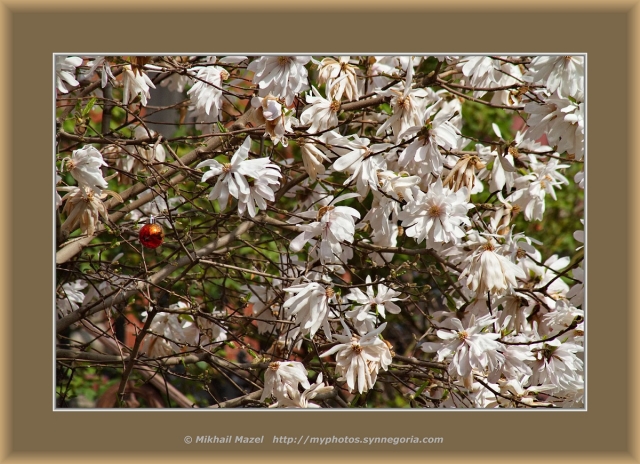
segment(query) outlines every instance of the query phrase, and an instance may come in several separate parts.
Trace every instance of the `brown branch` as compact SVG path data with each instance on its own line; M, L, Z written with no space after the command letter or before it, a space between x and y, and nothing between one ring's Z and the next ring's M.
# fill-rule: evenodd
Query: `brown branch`
M158 176L151 177L144 181L136 184L119 194L123 201L127 200L158 184L160 178L165 178L177 173L170 181L169 185L165 189L175 185L185 180L188 177L180 172L184 165L188 165L215 151L222 145L224 137L215 136L204 147L195 149L181 157L180 162L176 161L166 169L160 172ZM56 263L61 264L66 262L77 254L93 240L94 234L70 243L56 253ZM159 193L153 190L151 196L139 199L127 205L109 216L110 222L116 222L129 212L153 200ZM234 124L245 124L252 116L254 111L252 107ZM109 210L114 208L119 204L119 200L113 198L105 202L105 207ZM101 223L97 228L95 235L99 234L106 229Z
M559 337L572 330L574 330L581 321L582 320L574 320L570 325L570 326L564 329L555 335L541 340L524 342L508 342L501 340L498 341L505 345L510 345L514 346L519 345L530 345L542 343L545 343Z
M92 352L87 352L68 349L56 349L56 361L70 361L87 362L110 363L121 364L129 360L129 356L110 355Z
M144 281L137 282L135 288L125 291L118 290L102 301L92 306L82 307L59 319L56 324L56 330L58 333L85 317L89 316L124 301L125 302L132 296L143 289L146 284L157 285L179 268L191 263L191 257L187 256L183 256L172 264L168 264ZM202 257L212 253L216 250L226 246L238 237L253 227L255 223L251 221L245 221L238 226L234 231L195 251L195 257Z
M437 82L439 86L453 94L470 101L492 107L497 108L505 109L515 111L524 110L524 106L512 106L492 104L492 103L479 99L473 97L457 91L450 87L447 82L439 79L438 78Z
M226 401L215 405L209 406L209 408L232 408L243 405L243 404L252 400L257 400L262 396L263 389L261 389L256 391L249 394Z
M157 375L157 371L148 367L142 366L136 366L135 370L144 379L160 391L165 391L169 399L175 403L180 407L185 408L198 408L196 405L171 384L166 382L162 377ZM104 345L106 350L112 353L120 353L120 345L117 341L107 337L102 336L96 332L96 328L85 324L84 327L89 333L100 336L100 342ZM61 351L68 352L62 354L70 355L69 350L57 350L57 352ZM127 357L116 355L123 360L128 359ZM82 353L82 355L88 354L97 355L97 353ZM104 357L109 355L100 355Z
M401 361L408 364L443 370L447 370L447 365L444 363L429 361L419 360L414 357L409 357L401 356L396 354L393 359L396 360Z
M154 307L149 312L143 328L136 337L130 356L130 359L125 363L125 367L123 372L117 392L116 399L117 400L116 404L119 408L125 404L124 397L127 383L136 363L136 358L141 347L143 340L149 331L152 322L158 310Z
M375 97L358 101L346 103L341 105L340 109L343 111L352 111L374 106L390 101L390 97L383 96Z

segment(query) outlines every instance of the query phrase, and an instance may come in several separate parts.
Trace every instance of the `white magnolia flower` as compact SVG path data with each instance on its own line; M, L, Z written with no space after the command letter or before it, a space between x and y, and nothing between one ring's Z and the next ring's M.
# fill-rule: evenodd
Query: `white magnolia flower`
M509 256L514 263L518 258L522 258L525 254L533 256L537 260L541 260L541 255L537 251L534 245L542 245L542 242L527 236L523 232L515 233L515 235L510 227L508 234L504 235L505 241L503 248L509 251L504 254ZM528 272L528 268L524 267L525 272ZM521 259L521 264L525 261Z
M543 262L540 252L534 249L533 252L529 252L520 259L518 263L524 271L526 278L521 286L532 289L545 288L543 299L546 307L553 311L556 308L558 301L567 299L567 295L569 291L569 285L557 276L565 270L570 261L569 257L564 257L560 258L556 255L553 255ZM543 334L547 334L551 332L550 328L544 324L540 324L538 330Z
M309 88L307 79L308 73L305 66L310 60L311 56L263 56L249 63L247 70L254 72L253 83L258 84L260 96L265 96L270 93L275 96L284 98L286 106L290 107L293 103L296 94L304 91Z
M514 263L508 258L499 253L499 248L492 237L487 240L477 248L470 257L470 264L463 271L459 278L467 278L467 287L476 293L478 297L483 298L489 293L496 295L501 295L518 286L516 279L519 278L524 279L526 275L522 268Z
M530 366L531 362L535 361L535 357L532 351L531 345L503 345L501 352L504 356L504 364L489 374L489 381L498 381L501 376L510 379L514 379L527 380L532 373L532 370ZM517 342L531 341L521 336L513 337L508 341Z
M352 140L345 144L339 145L341 149L340 152L341 156L332 164L335 171L346 171L352 174L346 179L343 185L347 185L355 179L357 190L360 196L364 198L367 194L370 188L374 190L378 190L379 179L378 178L378 172L386 170L387 166L384 157L384 151L393 145L385 143L369 146L370 140L366 138L361 138L356 135L354 135Z
M577 317L584 319L584 311L575 307L570 301L563 299L557 299L554 310L546 314L542 318L542 323L546 325L553 332L558 332L566 329L571 326L571 325Z
M157 142L155 144L136 148L139 154L145 159L150 162L164 162L166 158L166 152L163 145ZM140 125L134 129L134 137L140 140L158 136L157 132ZM133 168L136 172L142 169L142 164L138 162L139 166Z
M258 110L257 120L265 123L265 130L274 144L281 143L284 147L288 147L288 140L285 134L293 131L292 125L298 125L298 120L293 115L293 111L289 111L283 107L284 100L270 94L265 97L253 97L251 101L251 105Z
M376 133L377 136L384 134L387 128L391 127L393 134L393 141L397 142L405 137L405 132L410 128L416 126L420 127L423 125L426 107L430 101L429 96L431 95L427 89L412 89L413 66L409 65L407 68L406 80L403 91L393 88L378 93L382 96L388 96L392 97L391 102L393 113L379 128Z
M262 112L262 116L268 121L272 121L278 118L282 115L283 109L282 107L283 103L279 98L270 94L265 97L253 97L251 101L252 107L256 108L260 108Z
M98 195L102 194L102 189L108 188L108 182L104 179L100 168L107 165L103 158L101 153L94 147L90 145L86 145L82 148L74 151L70 157L66 158L65 167L71 174L81 187L86 187L91 189Z
M535 350L536 360L532 366L533 374L530 380L530 384L534 385L543 384L550 384L556 386L556 392L569 391L578 391L584 387L584 380L582 375L583 369L583 362L576 354L584 351L583 347L575 343L567 341L563 343L559 338L557 338L544 343L542 348Z
M300 122L304 125L310 124L311 125L307 130L308 133L313 134L331 129L338 125L338 112L340 109L340 102L337 100L332 100L322 97L316 88L312 86L312 93L306 94L306 102L310 104L300 115Z
M130 184L138 180L132 176L144 168L143 164L133 155L139 147L146 151L146 148L134 146L126 146L111 144L102 148L101 152L104 160L117 171L116 178L120 184Z
M353 326L357 332L363 334L368 333L376 329L376 325L380 322L379 321L378 315L371 311L369 311L364 314L364 318L360 320L356 319L350 319Z
M515 184L515 180L519 175L515 167L515 159L527 166L529 165L529 158L521 152L536 153L548 153L552 151L551 147L543 145L528 138L525 138L525 134L519 131L515 135L514 140L509 143L502 137L501 131L497 124L492 124L494 132L502 144L508 144L507 152L499 154L495 149L478 144L475 146L479 156L486 165L493 164L491 172L489 186L491 192L502 190L506 185L507 193L511 191ZM486 178L489 172L485 170L478 174L479 179Z
M580 219L580 223L581 222L583 226L583 230L576 230L573 235L574 239L579 242L583 244L584 244L585 240L584 221L584 219ZM578 251L584 247L580 246L575 250Z
M499 389L497 384L488 383L485 377L484 381L484 385L475 380L469 381L472 382L466 385L464 381L458 380L454 380L452 383L458 390L465 390L465 401L469 401L472 407L476 409L484 409L494 407L491 405L495 404L495 394L490 391L485 385L486 385L495 391ZM450 395L440 404L444 407L453 409L461 407L460 401L455 400L452 401L451 396L455 397L456 395Z
M330 203L337 203L341 201L359 195L354 193L343 195L334 200L332 195L329 199L329 204L321 207L319 211L310 211L298 213L300 217L305 218L316 217L317 220L309 224L302 224L297 227L303 232L290 242L290 251L295 252L301 251L304 245L315 237L320 236L321 240L319 253L322 264L339 264L344 254L341 242L353 243L355 231L355 220L361 217L359 212L353 208L345 206L335 206Z
M507 331L513 331L516 335L525 332L531 329L531 323L527 320L535 308L537 302L530 297L507 293L494 299L494 307L502 306L502 311L500 311L499 324Z
M295 389L290 385L286 383L286 396L279 398L277 402L269 406L271 408L318 408L322 407L310 401L320 394L329 393L333 391L333 387L324 385L323 376L320 372L315 383L301 393L296 387Z
M505 396L496 396L495 401L486 407L499 406L505 408L517 408L519 404L504 397L511 397L518 402L533 406L550 406L552 403L537 400L538 393L553 389L554 385L541 385L524 388L519 380L513 379L507 380L498 378L497 382L500 393Z
M345 297L353 302L357 305L355 309L346 313L347 317L356 319L360 322L367 317L369 309L375 309L382 318L386 318L386 311L392 314L398 314L402 310L393 302L401 300L397 296L402 294L380 283L377 286L377 296L372 285L368 285L366 289L366 294L357 287L351 288L349 294ZM367 276L365 282L371 284L371 276Z
M504 62L500 62L501 78L495 87L506 87L511 86L511 89L496 90L491 100L491 104L496 105L501 105L509 107L520 106L523 98L526 94L525 90L527 88L522 86L523 78L521 68L515 64Z
M488 315L476 319L476 315L472 314L466 329L458 318L450 318L449 322L454 326L454 330L437 330L437 336L444 341L444 346L440 343L426 342L421 345L421 349L426 352L432 352L437 351L437 360L441 362L450 359L448 370L450 375L462 378L466 386L470 389L473 379L473 370L478 369L481 373L486 369L493 371L504 363L504 356L499 352L503 345L496 340L500 338L500 334L488 332L482 332L484 328L493 324L497 320Z
M362 393L371 389L375 384L380 367L386 371L392 360L392 355L388 344L379 337L380 333L386 328L386 321L377 329L361 336L351 333L347 326L344 326L344 335L335 335L336 339L341 342L321 355L321 358L336 353L336 373L342 376L337 380L346 380L349 391Z
M484 212L482 217L489 218L488 230L493 233L503 236L508 235L512 233L512 221L520 211L520 207L507 202L502 195L501 191L497 191L496 196L499 202L496 205L493 211Z
M284 289L285 292L296 294L284 302L283 306L286 318L291 318L295 317L295 321L299 326L303 335L309 334L312 338L321 326L327 338L331 341L332 337L329 321L329 302L336 303L333 289L318 282L308 282L289 287Z
M200 66L192 68L195 73L194 80L194 85L188 90L187 94L191 99L193 106L199 113L203 112L214 120L218 120L219 112L222 106L222 99L223 95L222 86L222 81L228 79L229 74L225 69L218 66ZM209 64L215 63L215 57L213 57Z
M215 131L214 127L216 127L219 121L218 116L220 116L216 113L207 114L204 110L204 108L193 107L189 107L189 113L188 117L195 122L195 129L204 133Z
M388 170L378 172L378 177L380 184L380 191L395 199L409 201L413 200L413 194L412 187L417 186L421 180L419 176L411 176L405 170L398 173ZM376 194L374 192L374 198L376 198Z
M322 60L318 72L318 80L319 84L326 83L328 97L334 100L340 101L345 94L348 101L354 101L360 98L357 79L357 67L349 64L349 56L340 56L337 61L333 58L327 57Z
M89 285L85 280L80 279L73 282L69 282L62 285L63 297L56 300L57 311L61 318L78 309L83 302L86 295L81 291Z
M453 105L448 105L447 109L440 110L433 119L424 126L422 124L410 127L401 134L402 138L416 137L401 153L398 159L399 165L404 167L413 164L425 164L431 173L438 175L442 172L444 157L441 153L439 147L449 151L456 147L460 138L460 132L450 120L458 109ZM435 104L425 113L425 119L429 118L439 104Z
M255 206L264 211L267 207L266 200L273 201L275 197L271 185L278 185L281 175L279 166L270 162L269 158L248 159L251 139L248 135L243 143L233 156L230 163L223 164L215 160L207 160L198 164L195 168L210 167L209 171L204 174L201 181L206 182L210 177L218 176L217 182L209 195L210 200L218 200L221 210L227 207L229 194L238 200L238 210L241 215L247 209L252 218L256 215ZM253 185L250 185L246 177L254 179Z
M272 121L267 121L265 125L265 131L269 136L274 145L280 143L281 143L283 147L288 147L288 138L286 137L286 133L293 133L293 126L298 126L299 122L293 115L293 111L287 110L278 118Z
M557 91L559 95L565 97L574 97L581 101L584 94L584 81L585 73L583 56L537 56L532 61L529 67L529 71L525 79L533 83L537 83L542 82L551 94Z
M584 408L585 404L584 403L584 383L583 386L575 390L563 392L563 398L558 401L553 401L558 407L567 408Z
M400 203L396 200L383 195L377 192L374 192L372 205L363 220L363 222L367 221L371 227L372 234L390 237L394 231L394 225L397 229L398 212L400 211Z
M95 56L92 60L87 62L88 70L82 73L83 78L86 79L90 78L100 68L102 68L101 73L101 86L102 88L106 87L109 79L115 82L115 77L111 70L110 65L105 56Z
M515 192L507 198L512 202L520 206L524 213L526 220L542 220L545 209L545 195L549 194L555 201L556 197L555 188L560 188L564 184L568 185L569 181L557 170L568 168L569 164L559 164L559 160L555 158L551 159L545 163L539 162L537 158L533 155L529 155L531 174L520 177L515 181L516 192Z
M405 70L410 64L413 68L420 63L420 57L398 56L387 55L385 56L374 56L368 58L369 64L367 79L369 82L369 88L380 89L392 82L392 78L383 75L392 76L399 76L399 70Z
M267 398L273 396L279 401L288 397L289 392L287 386L293 390L297 392L299 384L308 390L311 386L307 377L307 371L302 363L294 361L278 362L271 362L265 372L264 381L264 389L260 401L264 401Z
M458 62L457 66L467 78L469 76L469 82L473 87L486 88L499 86L503 77L503 73L501 67L501 61L495 60L488 56L465 56ZM485 90L473 92L473 96L477 98L481 97L486 94Z
M149 328L149 332L145 336L140 348L141 352L146 354L151 357L156 357L169 356L182 351L182 346L186 346L188 337L177 314L173 313L158 313L154 317ZM145 319L149 315L143 313Z
M557 145L556 150L560 153L567 152L579 160L584 157L584 103L575 102L567 98L560 97L555 94L550 97L539 95L545 101L541 104L537 102L526 103L524 110L530 115L526 122L529 127L525 133L526 137L532 140L537 140L545 134L550 145Z
M269 158L262 158L258 161L267 160L264 162L255 164L260 177L255 178L253 185L250 185L249 194L241 194L238 200L238 214L243 215L246 209L251 217L256 217L256 208L260 210L267 210L267 205L266 201L275 201L274 187L276 190L280 183L279 178L282 177L279 166L269 162Z
M585 295L584 283L585 281L585 272L582 266L577 267L572 270L572 277L576 282L569 290L566 294L566 298L570 300L573 305L577 307L583 304Z
M431 184L430 189L426 194L417 188L413 187L414 200L408 202L398 215L407 236L415 238L419 244L426 239L426 247L433 248L439 243L450 243L457 244L466 234L462 226L472 224L466 214L473 206L467 202L467 193L464 187L455 192L443 186L440 177L435 183Z
M451 168L449 173L443 181L443 185L450 188L455 191L459 190L463 187L465 187L469 200L472 193L477 193L478 188L482 189L481 183L475 183L476 175L476 170L480 170L486 168L478 156L466 154L462 156L456 161L455 165Z
M191 346L195 346L209 348L209 345L227 340L227 331L218 323L203 317L195 317L194 321L186 320L182 324L185 343ZM187 310L191 307L181 300L180 302L170 305L168 309L177 310L182 309Z
M330 161L329 157L330 155L324 153L322 149L315 144L309 141L299 141L302 157L304 167L312 181L315 181L319 175L323 175L326 170L324 164L325 161Z
M67 94L69 90L65 87L65 83L73 87L78 86L79 84L75 77L76 68L82 64L83 58L72 56L67 57L63 56L55 56L56 86L59 92Z
M62 199L64 205L62 212L66 215L66 219L61 228L61 236L68 237L71 232L80 227L82 233L90 236L94 234L98 225L100 216L108 223L108 212L102 200L107 194L99 195L95 194L94 191L85 186L79 187L72 186L68 187L59 187L59 190L69 191Z
M400 231L400 229L397 224L391 224L390 228L391 230L390 234L385 235L376 230L373 231L371 237L374 245L380 246L385 248L397 246L397 241ZM369 255L373 262L378 266L386 266L393 260L394 253L386 252L382 253L372 252Z
M142 71L137 69L133 70L130 64L123 67L123 104L128 104L135 99L138 94L140 97L142 106L146 106L148 98L150 98L150 88L155 88L155 86L149 77Z

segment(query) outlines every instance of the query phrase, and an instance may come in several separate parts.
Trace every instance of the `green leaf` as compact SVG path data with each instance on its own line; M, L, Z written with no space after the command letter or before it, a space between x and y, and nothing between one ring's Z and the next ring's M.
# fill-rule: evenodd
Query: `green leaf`
M83 118L86 118L89 114L97 101L97 97L92 97L84 108L82 109L81 114Z

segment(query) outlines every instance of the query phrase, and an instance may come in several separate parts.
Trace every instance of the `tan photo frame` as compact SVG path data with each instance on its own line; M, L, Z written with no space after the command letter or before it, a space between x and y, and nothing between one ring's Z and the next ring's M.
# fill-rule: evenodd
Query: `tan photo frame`
M414 462L640 462L637 386L639 342L634 332L639 322L633 290L639 279L634 258L640 254L633 238L638 214L634 207L640 192L632 176L638 168L634 134L639 121L640 91L636 87L640 17L639 1L583 2L547 1L521 3L492 0L488 2L454 1L432 6L415 0L338 2L334 0L302 6L283 1L217 5L189 0L182 2L150 1L95 3L66 0L54 3L31 0L0 0L1 61L0 96L0 176L0 217L5 221L0 229L2 336L3 371L0 382L1 407L0 462L165 462L186 459L190 462L249 462L255 460L275 462L384 462L394 458ZM587 53L587 313L586 350L587 411L272 411L54 411L52 398L55 372L52 361L54 256L52 147L55 127L52 115L53 53L111 53L304 53L493 53L498 54ZM301 436L442 436L441 444L291 446L272 442L275 435ZM201 444L184 442L188 435L264 435L263 443Z

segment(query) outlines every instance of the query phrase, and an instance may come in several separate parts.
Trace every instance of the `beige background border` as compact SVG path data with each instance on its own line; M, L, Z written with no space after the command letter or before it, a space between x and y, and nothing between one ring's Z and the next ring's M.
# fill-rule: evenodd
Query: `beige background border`
M0 385L2 424L0 451L3 462L87 462L131 462L153 457L158 463L183 458L206 461L293 460L384 461L392 459L474 462L540 461L553 462L638 462L638 402L635 392L638 370L638 314L634 314L632 289L638 278L630 265L639 250L631 240L636 210L631 210L638 193L628 177L638 169L630 150L639 120L631 108L640 106L637 89L639 7L633 2L610 1L604 6L544 1L534 5L497 1L481 8L475 2L447 1L447 14L406 2L360 2L372 14L348 16L343 1L323 1L317 13L289 14L285 3L242 2L251 16L226 15L221 8L202 7L192 0L169 3L110 1L108 13L103 4L67 0L54 6L29 0L0 1L1 60L0 99L0 139L1 149L0 215L6 222L0 229L1 294L3 374ZM343 412L52 412L51 325L52 240L51 231L51 95L47 84L52 52L132 52L329 52L337 50L359 52L538 52L553 51L588 52L589 245L588 372L589 412L409 412L387 411ZM271 454L267 445L257 448L259 454L208 445L184 445L183 435L261 434L266 428L274 434L364 435L419 435L444 436L444 445L424 447L367 448L366 453L348 445L317 453L311 448L280 448ZM388 33L393 37L391 45L382 37Z

